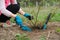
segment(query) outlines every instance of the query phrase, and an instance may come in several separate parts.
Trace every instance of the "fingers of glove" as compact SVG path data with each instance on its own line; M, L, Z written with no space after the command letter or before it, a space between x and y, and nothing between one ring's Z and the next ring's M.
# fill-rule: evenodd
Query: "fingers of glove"
M26 17L31 15L29 13L25 13L24 16Z
M31 32L31 30L28 26L25 26L21 27L22 30Z
M30 20L34 19L34 17L32 16L28 16L26 17Z

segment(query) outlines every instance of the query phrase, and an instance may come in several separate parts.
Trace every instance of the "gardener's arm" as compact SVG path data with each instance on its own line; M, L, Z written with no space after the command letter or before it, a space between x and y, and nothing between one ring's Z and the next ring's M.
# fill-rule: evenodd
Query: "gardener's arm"
M22 15L24 15L26 13L20 8L18 12Z
M0 0L0 9L1 13L9 17L15 17L17 15L15 15L11 12L6 9L5 4L5 0Z
M34 19L33 18L33 16L32 16L28 13L24 12L20 7L20 10L18 12L22 15L30 20Z

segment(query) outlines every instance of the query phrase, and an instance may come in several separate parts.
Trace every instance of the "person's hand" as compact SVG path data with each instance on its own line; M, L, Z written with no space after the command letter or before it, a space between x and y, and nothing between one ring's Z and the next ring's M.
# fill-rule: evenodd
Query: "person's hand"
M31 28L27 27L29 26L23 25L21 27L22 30L30 32L32 31Z
M31 30L28 26L24 25L21 18L19 17L21 16L16 16L15 19L16 23L20 26L21 29L25 31L29 31L30 33Z
M23 26L22 18L21 20L20 16L16 16L15 19L16 23L21 26L22 24Z
M25 13L24 16L30 20L34 19L32 18L34 17L29 14L30 13Z

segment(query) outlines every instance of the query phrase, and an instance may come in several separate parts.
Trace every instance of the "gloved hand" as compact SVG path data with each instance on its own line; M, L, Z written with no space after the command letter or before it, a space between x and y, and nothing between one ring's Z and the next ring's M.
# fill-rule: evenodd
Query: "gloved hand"
M23 25L22 18L21 20L20 16L16 16L15 19L16 23L21 26Z
M31 32L32 31L28 26L24 25L22 25L21 29L25 31Z
M28 26L24 26L24 25L21 18L18 16L17 17L16 15L15 20L18 25L20 25L21 29L25 31L31 31L31 30Z
M24 16L30 20L34 19L32 18L34 17L29 14L30 13L25 13Z

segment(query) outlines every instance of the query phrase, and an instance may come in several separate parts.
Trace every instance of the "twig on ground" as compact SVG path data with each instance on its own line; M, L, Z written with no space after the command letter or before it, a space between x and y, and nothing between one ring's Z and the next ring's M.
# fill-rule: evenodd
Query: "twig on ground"
M48 34L46 40L48 40L50 36L51 31L48 31Z

